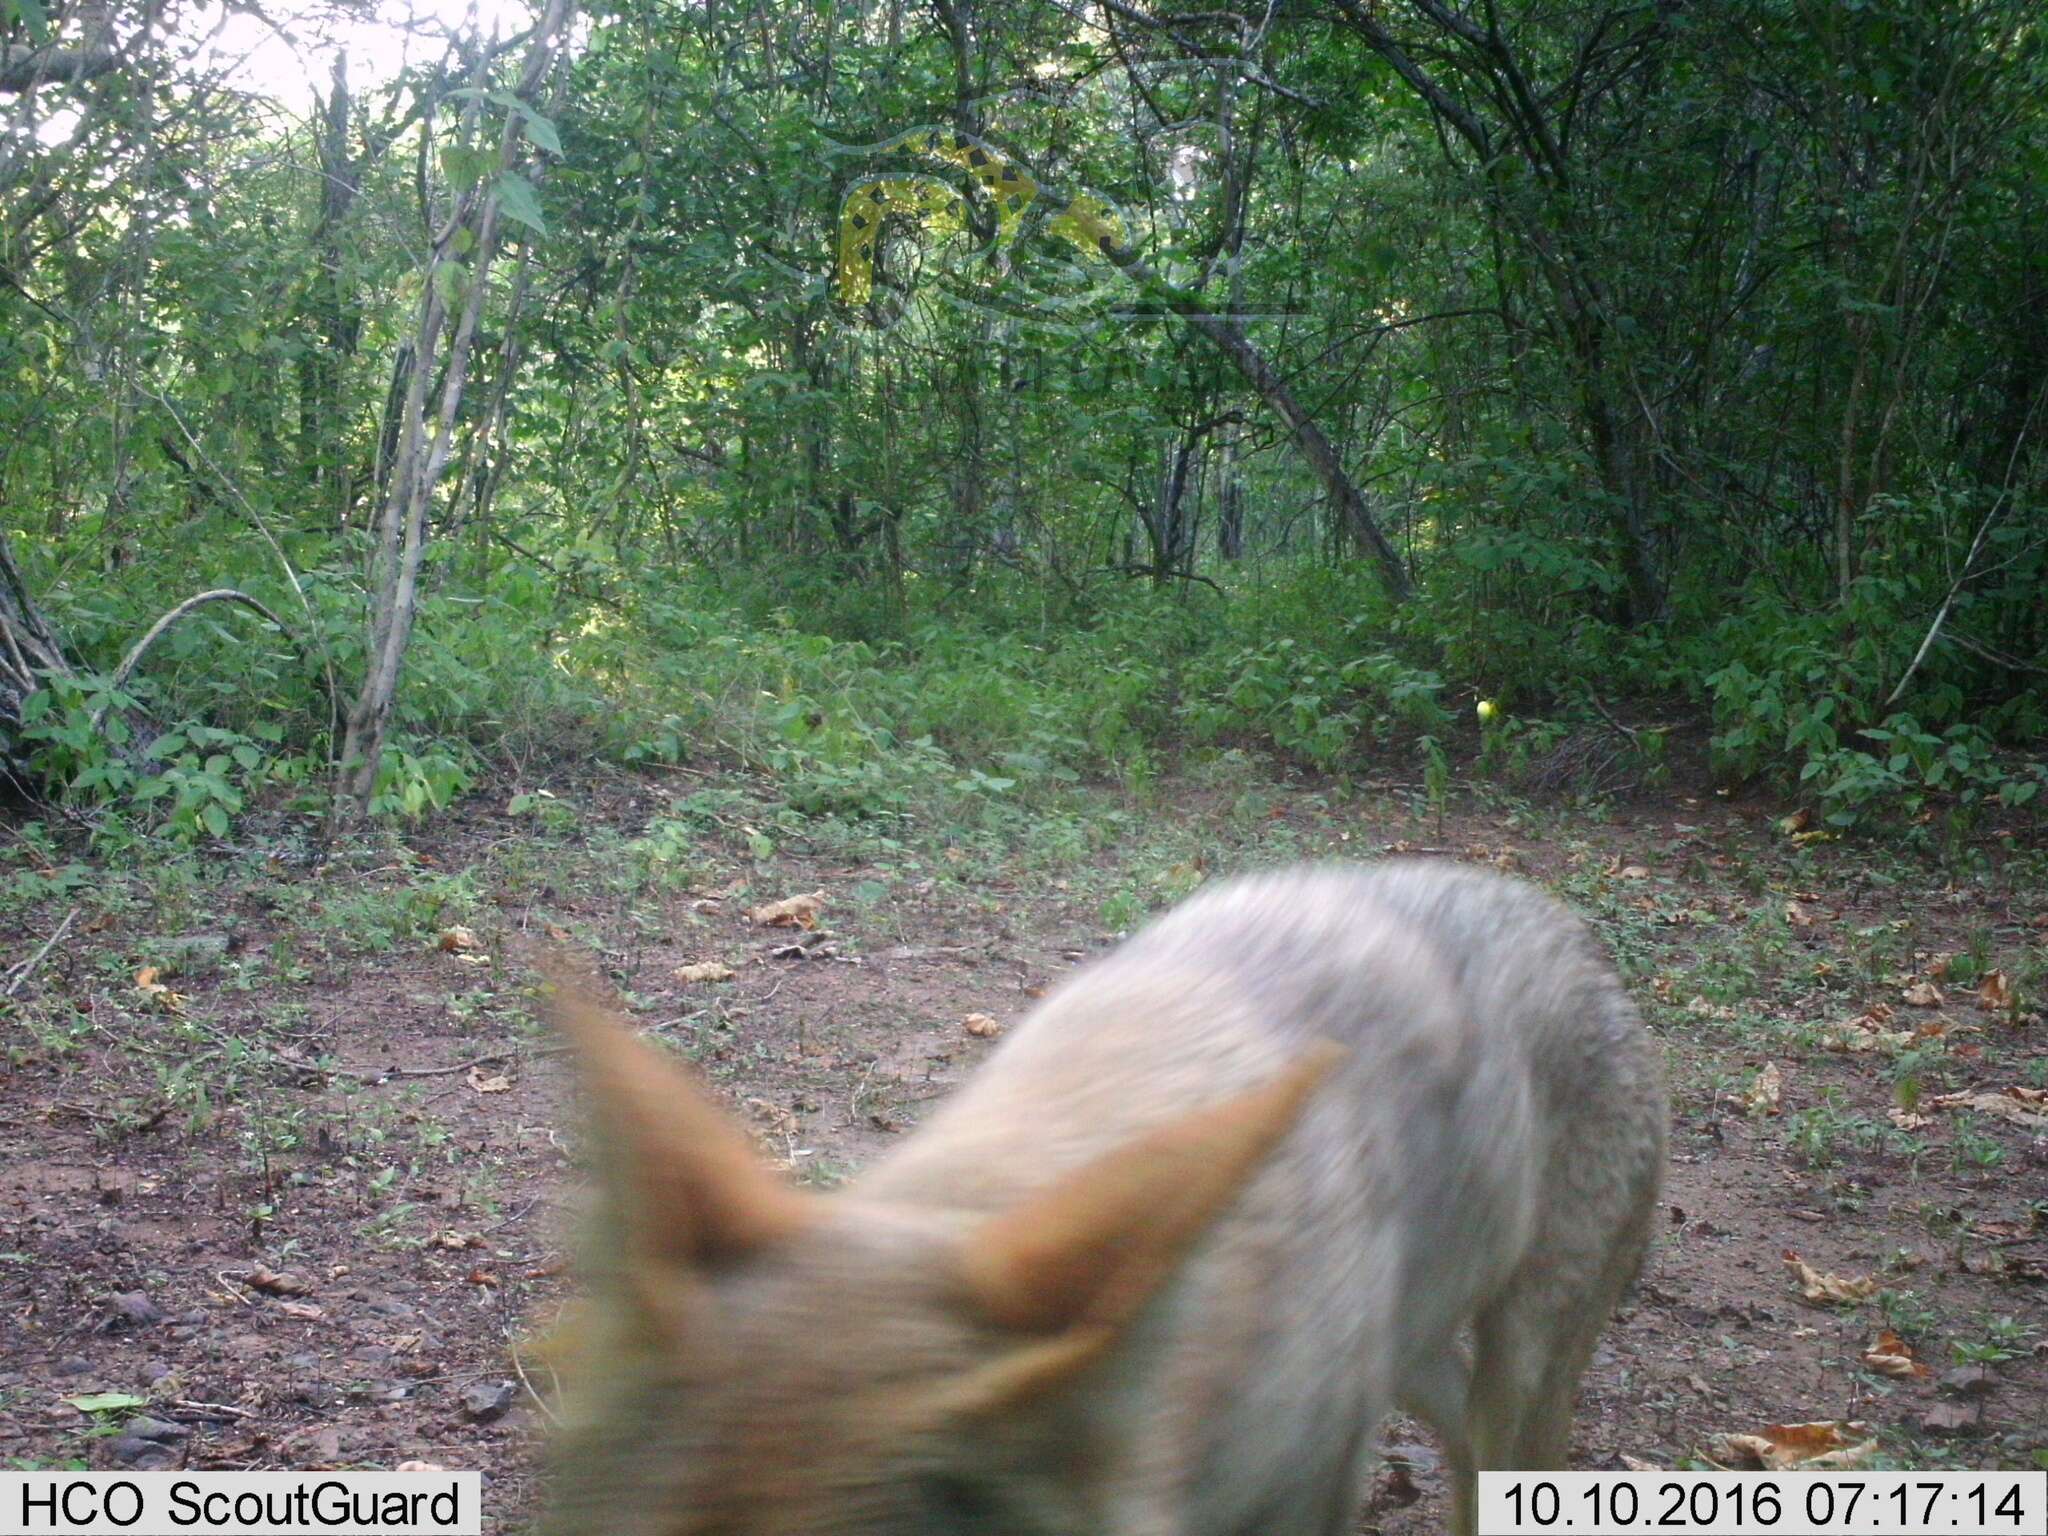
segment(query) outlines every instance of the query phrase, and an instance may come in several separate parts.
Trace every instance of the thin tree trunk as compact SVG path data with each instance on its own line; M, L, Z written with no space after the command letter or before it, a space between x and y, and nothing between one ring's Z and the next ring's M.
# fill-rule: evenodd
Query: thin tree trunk
M347 720L334 818L338 826L366 817L374 795L401 671L417 614L431 505L452 449L477 326L497 248L501 204L500 181L495 177L465 190L439 232L428 267L412 344L414 355L391 482L379 519L368 661L363 685ZM530 101L553 60L570 12L570 0L552 0L528 50L515 94ZM448 319L440 273L456 260L457 235L467 231L473 239L474 261L468 272L464 307L442 350ZM497 168L500 177L516 166L525 116L510 112L501 135ZM433 422L427 417L429 383L437 371L442 375ZM465 109L473 128L484 99L480 89Z

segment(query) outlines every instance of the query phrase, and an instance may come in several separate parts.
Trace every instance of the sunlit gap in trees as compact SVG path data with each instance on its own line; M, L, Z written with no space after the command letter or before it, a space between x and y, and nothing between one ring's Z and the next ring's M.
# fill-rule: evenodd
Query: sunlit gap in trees
M336 59L345 57L350 88L357 91L387 83L409 67L428 65L447 55L453 42L464 37L510 38L533 24L536 9L520 0L366 0L365 4L302 0L298 3L258 9L244 5L201 4L177 15L172 27L174 45L225 87L267 98L288 114L305 114L332 89ZM50 113L36 124L36 138L51 148L70 142L81 118L78 109L68 107Z

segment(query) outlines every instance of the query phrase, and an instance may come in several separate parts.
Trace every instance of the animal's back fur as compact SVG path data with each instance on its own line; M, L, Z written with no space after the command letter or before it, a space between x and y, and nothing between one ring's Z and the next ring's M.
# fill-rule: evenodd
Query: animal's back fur
M1133 1380L1119 1423L1140 1423L1138 1462L1179 1492L1155 1517L1188 1535L1316 1529L1319 1516L1299 1502L1348 1479L1364 1433L1395 1401L1440 1394L1448 1342L1512 1281L1542 1264L1542 1244L1572 1247L1572 1208L1596 1223L1647 1210L1662 1161L1664 1109L1654 1050L1612 972L1577 919L1531 886L1449 865L1412 863L1290 871L1232 881L1201 894L1070 980L1037 1008L924 1130L860 1184L864 1197L994 1210L1141 1132L1270 1077L1318 1037L1344 1045L1350 1054L1278 1153L1210 1235L1132 1346L1165 1358ZM1641 1242L1603 1231L1599 1244Z

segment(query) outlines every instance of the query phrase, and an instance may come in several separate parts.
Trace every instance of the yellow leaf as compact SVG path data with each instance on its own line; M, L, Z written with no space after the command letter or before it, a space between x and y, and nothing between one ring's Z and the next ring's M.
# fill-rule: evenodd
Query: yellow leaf
M1746 1098L1746 1106L1753 1113L1777 1114L1780 1110L1783 1080L1781 1072L1775 1062L1766 1062L1759 1071Z
M755 908L749 914L750 920L757 925L800 928L808 930L817 928L817 913L827 899L823 890L796 895Z
M1910 1345L1891 1329L1884 1329L1871 1341L1862 1354L1863 1363L1877 1373L1892 1377L1923 1377L1931 1374L1931 1368L1917 1358Z
M1877 1282L1869 1276L1846 1278L1832 1273L1815 1270L1793 1251L1787 1249L1782 1256L1805 1300L1815 1304L1853 1304L1867 1300L1877 1293Z
M1816 1421L1803 1423L1766 1426L1755 1434L1725 1434L1713 1441L1712 1458L1725 1466L1780 1470L1799 1468L1814 1470L1854 1468L1868 1461L1877 1449L1877 1440L1864 1422Z
M1980 1007L1993 1012L2009 1012L2014 1008L2015 996L2009 976L2002 970L1994 970L1985 975L1977 993L1977 1000Z
M992 1017L985 1013L970 1013L962 1023L968 1034L977 1038L994 1038L1002 1034L1002 1026Z
M673 973L675 979L683 983L720 982L732 979L737 974L732 967L715 960L709 960L684 965L676 968Z

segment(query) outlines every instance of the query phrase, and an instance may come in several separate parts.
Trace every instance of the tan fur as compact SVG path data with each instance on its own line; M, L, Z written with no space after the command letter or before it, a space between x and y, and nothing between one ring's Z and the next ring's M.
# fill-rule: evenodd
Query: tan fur
M1461 1532L1470 1532L1472 1468L1561 1466L1578 1376L1646 1245L1662 1161L1665 1112L1654 1048L1581 925L1531 887L1445 866L1397 863L1372 870L1296 870L1207 891L1047 997L927 1125L844 1194L811 1200L768 1180L686 1077L579 996L559 1008L584 1057L609 1159L589 1339L572 1370L548 1529L552 1536L1337 1536L1351 1529L1373 1427L1396 1404L1423 1415L1446 1440Z

